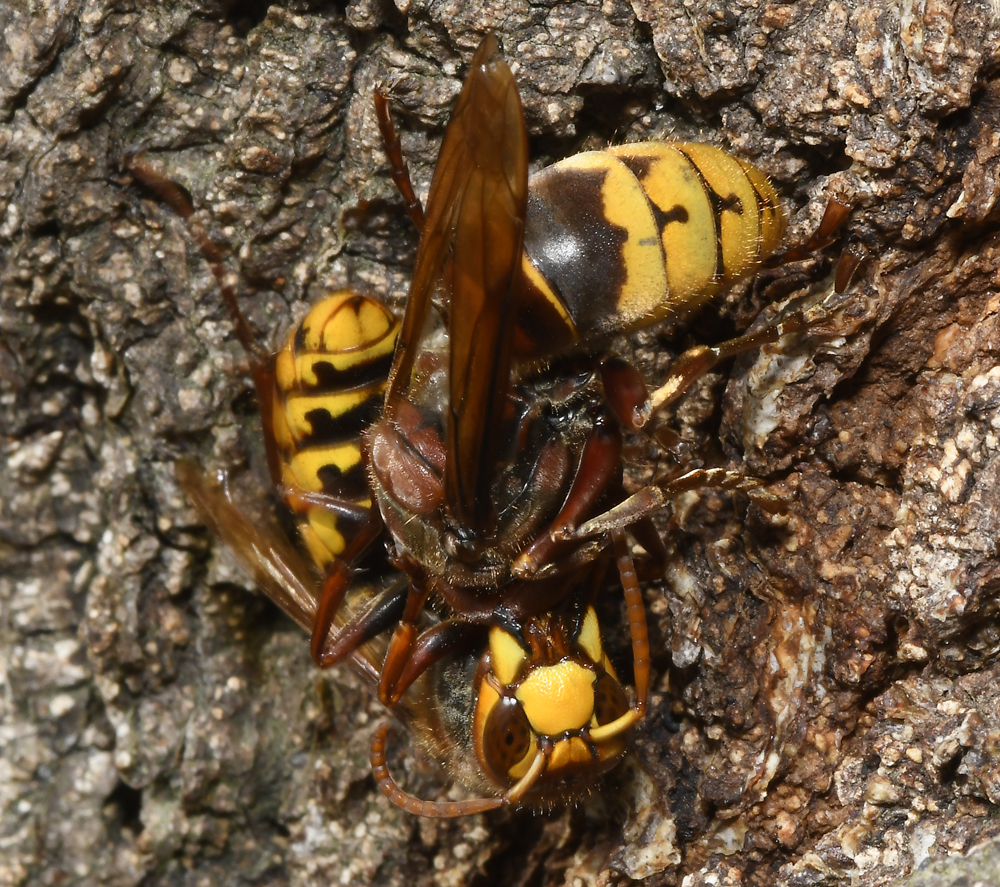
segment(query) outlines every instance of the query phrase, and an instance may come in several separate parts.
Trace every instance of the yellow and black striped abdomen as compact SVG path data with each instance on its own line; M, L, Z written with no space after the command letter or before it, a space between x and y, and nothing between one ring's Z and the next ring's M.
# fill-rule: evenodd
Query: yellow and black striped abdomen
M317 304L292 333L275 358L275 383L272 416L273 435L281 460L282 483L287 503L297 516L301 537L314 561L322 568L341 552L358 527L347 509L338 507L338 503L368 507L372 503L361 458L360 435L379 417L399 323L378 301L343 290ZM312 494L311 502L302 500L302 494ZM331 500L323 505L317 494Z
M645 142L575 155L544 169L530 177L525 235L524 286L520 322L526 331L525 341L552 342L557 318L568 327L563 336L578 340L634 328L698 306L720 289L753 272L781 244L787 219L773 187L759 170L717 148L701 144Z

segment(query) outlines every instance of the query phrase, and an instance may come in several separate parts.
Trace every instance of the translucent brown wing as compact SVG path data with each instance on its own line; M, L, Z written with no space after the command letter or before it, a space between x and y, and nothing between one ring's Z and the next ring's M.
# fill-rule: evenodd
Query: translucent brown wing
M316 607L317 577L303 556L291 545L278 528L238 507L221 484L204 473L194 460L180 460L176 465L176 477L205 524L252 576L260 589L302 628L311 633ZM478 658L451 663L453 670L446 673L446 665L436 665L410 686L402 700L390 710L406 725L421 748L470 785L477 785L475 753L461 728L470 719L463 685L470 682ZM348 662L375 694L388 639L377 638L360 648ZM338 627L379 592L386 590L392 582L405 584L409 579L399 572L374 586L356 582L335 623Z
M424 232L420 243L401 334L387 390L386 413L408 385L418 338L425 325L435 285L442 281L449 304L449 385L450 407L446 431L447 458L445 484L448 503L455 517L472 530L486 530L492 519L489 491L499 424L509 380L514 323L513 284L520 267L527 196L527 134L515 81L492 34L479 46L454 109L441 148L429 196Z
M222 485L204 473L196 461L185 459L176 463L175 470L178 481L203 521L220 541L225 545L262 591L307 632L311 632L315 620L318 580L314 571L302 555L290 543L280 530L261 518L253 519L233 502ZM373 690L377 685L381 666L380 649L370 643L352 658L351 665ZM372 595L360 587L353 596L355 607L345 606L338 615L337 624L342 624L364 599ZM405 577L400 576L398 582L406 582Z

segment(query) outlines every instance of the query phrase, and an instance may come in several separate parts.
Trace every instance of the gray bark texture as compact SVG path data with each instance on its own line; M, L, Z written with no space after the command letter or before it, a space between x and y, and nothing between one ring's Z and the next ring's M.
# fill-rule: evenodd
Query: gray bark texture
M574 0L395 0L236 2L229 0L0 0L0 885L606 885L879 885L1000 881L996 843L969 857L970 875L954 860L1000 832L1000 276L1000 7L995 0L802 0ZM807 239L831 194L854 206L844 230L869 256L845 295L834 294L829 278L842 246L764 272L683 325L643 332L617 344L655 382L683 346L732 336L791 304L815 319L818 334L742 357L697 384L665 420L692 441L680 457L760 476L768 496L707 491L678 500L659 519L669 555L664 579L644 584L653 648L653 701L628 758L578 806L546 812L512 811L436 823L390 807L371 778L367 746L384 712L348 669L314 670L305 635L253 589L199 522L174 480L173 462L184 455L235 474L259 462L260 423L245 363L209 268L184 222L124 170L123 155L138 148L187 191L235 277L254 329L272 346L323 292L349 285L402 306L418 240L389 178L371 101L375 82L392 84L397 125L418 191L425 198L438 146L469 57L488 29L498 32L520 84L536 166L607 143L664 137L718 143L759 166L775 181L792 215L789 245ZM397 730L390 758L399 780L420 797L462 796L447 772L422 758ZM649 440L632 441L625 482L637 489L667 456ZM630 673L622 602L609 596L601 611L611 647Z

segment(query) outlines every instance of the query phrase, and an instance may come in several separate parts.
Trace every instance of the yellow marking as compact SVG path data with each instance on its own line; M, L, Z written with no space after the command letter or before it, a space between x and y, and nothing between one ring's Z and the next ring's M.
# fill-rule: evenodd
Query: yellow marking
M604 667L604 669L614 680L620 684L613 666L609 658L604 654L602 663Z
M337 527L337 515L321 506L314 505L308 509L307 517L310 526L324 546L332 555L339 556L344 550L346 546L345 538Z
M360 448L356 441L337 446L311 448L295 453L288 463L297 486L307 492L322 492L323 485L318 472L326 466L334 466L343 474L361 462Z
M656 316L667 297L667 282L657 225L647 198L639 182L623 163L607 151L580 153L559 163L561 167L571 170L602 171L605 175L601 187L604 217L607 224L623 228L628 236L621 248L621 261L626 277L617 296L615 327L630 327L650 320Z
M537 740L534 733L530 733L529 747L524 757L516 764L508 769L508 776L515 780L519 780L527 773L529 768L534 760L537 752Z
M533 786L546 768L548 759L545 753L536 753L529 768L522 778L515 785L510 787L505 797L509 803L516 803Z
M477 756L481 764L488 770L490 769L484 750L484 732L489 715L500 699L500 695L496 688L487 680L483 680L480 684L476 702L476 707L473 719L473 742Z
M489 714L501 698L500 694L494 686L488 681L484 680L481 685L477 701L476 721L480 722L484 725Z
M741 165L734 157L715 147L693 143L684 143L676 146L694 161L705 180L724 203L733 205L722 210L720 220L720 240L722 248L723 265L720 285L725 285L748 274L759 263L758 246L760 239L760 219L755 192Z
M275 356L275 375L276 387L284 393L294 389L298 381L294 350L294 343L295 331L293 330L282 349Z
M338 373L392 354L395 347L395 330L393 335L367 345L364 349L349 353L327 353L303 354L296 358L296 372L300 384L307 387L315 387L320 383L315 368L317 364L328 364Z
M635 709L630 709L615 720L605 725L594 727L590 730L590 738L595 742L599 743L622 734L638 721L641 717L640 713Z
M302 321L304 352L324 352L335 354L355 352L383 342L397 326L394 317L376 300L346 291L341 291L331 295L313 307Z
M756 189L760 196L761 210L761 226L760 257L763 258L772 254L779 248L784 238L787 219L783 206L777 193L769 180L755 167L737 158L743 171Z
M575 662L564 660L554 665L535 668L516 690L516 697L522 704L532 728L540 735L556 735L568 730L580 729L589 723L594 707L594 684L597 674Z
M494 674L501 685L506 686L512 683L516 679L526 657L525 651L513 636L499 627L492 627L489 634L490 663Z
M576 325L567 311L563 302L552 289L548 281L544 278L525 253L522 257L522 273L542 294L546 300L558 314L575 339L577 335Z
M294 439L300 442L314 432L313 424L307 419L307 414L315 410L325 410L334 422L353 409L364 404L377 395L376 389L369 388L335 393L330 393L312 396L294 395L289 396L285 403L285 412L290 431Z
M319 378L315 370L316 364L329 364L335 372L345 371L359 365L391 354L394 350L397 329L392 335L370 344L363 349L344 353L311 352L295 356L292 348L294 333L287 344L276 356L275 366L277 386L284 392L313 388L319 384Z
M573 764L586 764L592 760L591 753L580 737L573 737L555 743L549 758L548 767L549 772L554 771Z
M275 389L273 395L271 417L271 428L273 436L279 451L286 452L294 447L294 442L278 391Z
M662 249L665 258L668 296L657 314L664 316L671 310L680 306L691 307L708 299L716 290L717 243L711 203L702 183L689 160L668 144L649 142L612 147L608 152L620 157L643 159L650 165L641 183L647 197L660 212L675 220L667 223L662 230ZM685 212L687 219L677 218L678 210Z
M337 373L391 354L399 331L399 323L377 300L342 291L325 299L312 308L296 330L292 331L275 360L276 385L284 392L317 386L319 382L315 369L317 363L328 363ZM295 349L299 327L303 330L303 347L299 350Z
M623 738L619 737L615 737L610 739L606 739L596 744L597 758L600 764L617 759L625 752L625 742Z
M593 607L588 607L584 617L578 641L580 647L595 664L600 663L603 657L598 619Z
M301 519L298 526L300 537L314 563L321 569L325 569L328 564L332 561L333 557L329 550L323 543L309 524Z

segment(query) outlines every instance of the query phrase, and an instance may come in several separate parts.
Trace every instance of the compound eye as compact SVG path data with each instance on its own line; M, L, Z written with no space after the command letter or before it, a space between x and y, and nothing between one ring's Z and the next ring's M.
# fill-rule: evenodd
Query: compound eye
M625 714L629 709L629 702L620 684L610 675L606 673L598 679L595 685L594 713L599 727L610 723Z
M520 703L514 698L502 697L489 714L483 733L483 749L486 762L497 778L503 780L508 779L508 771L525 757L530 747L531 735L527 717Z

